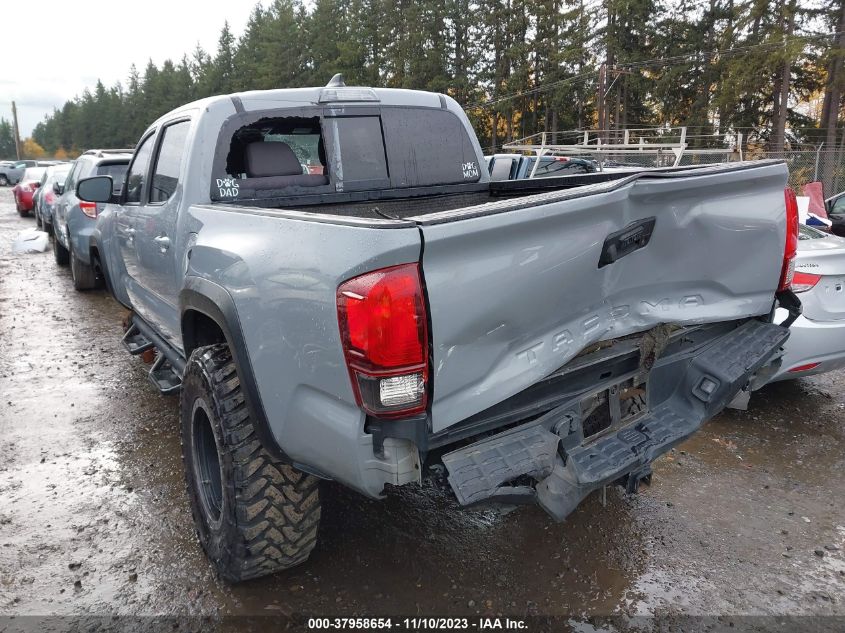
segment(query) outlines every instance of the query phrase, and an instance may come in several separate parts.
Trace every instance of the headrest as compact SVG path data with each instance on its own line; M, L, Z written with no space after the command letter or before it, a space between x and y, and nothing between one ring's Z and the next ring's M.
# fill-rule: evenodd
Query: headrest
M299 175L303 173L302 166L291 148L286 143L278 142L253 142L246 146L246 172L249 178L280 176Z

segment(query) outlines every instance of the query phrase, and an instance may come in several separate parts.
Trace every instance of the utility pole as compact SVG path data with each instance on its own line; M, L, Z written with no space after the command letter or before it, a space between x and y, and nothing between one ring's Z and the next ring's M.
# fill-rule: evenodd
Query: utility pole
M599 69L597 92L597 126L598 130L604 130L606 126L606 120L605 89L607 74L607 63L602 63ZM601 132L601 137L603 137L605 133Z
M18 123L16 106L15 101L12 101L13 126L14 130L14 135L16 154L16 159L19 160L22 158L21 153L21 146Z

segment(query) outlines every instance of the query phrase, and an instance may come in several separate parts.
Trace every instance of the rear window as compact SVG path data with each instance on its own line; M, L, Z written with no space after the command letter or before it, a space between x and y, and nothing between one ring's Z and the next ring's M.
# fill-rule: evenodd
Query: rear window
M474 145L460 118L448 110L433 108L368 106L319 106L236 114L225 123L219 137L211 181L211 199L223 201L326 194L341 192L393 189L478 182L482 175Z
M455 113L444 109L387 107L382 109L381 116L392 184L397 187L442 185L479 182L481 176L481 170L473 143L463 123Z
M115 192L121 192L124 181L126 172L128 168L128 163L108 163L104 164L99 164L96 169L96 175L100 175L111 176L113 181L113 188Z
M547 159L543 159L535 172L535 177L548 177L568 175L589 173L590 171L587 166L582 163L567 160Z
M68 175L72 166L68 165L69 166L59 169L57 169L51 173L50 178L50 182L64 182Z
M274 176L319 175L324 173L325 163L322 157L323 149L322 131L318 117L268 117L236 130L228 143L228 150L226 160L226 176L233 179L265 178ZM274 161L273 152L261 161L257 156L251 165L251 146L277 144L288 148L300 166L295 166L293 162Z
M22 177L22 180L40 180L46 171L46 167L32 167L30 168L26 168Z
M332 155L336 158L335 175L340 181L369 181L382 180L388 178L387 163L380 120L379 116L362 116L358 117L342 117L325 119L332 130Z

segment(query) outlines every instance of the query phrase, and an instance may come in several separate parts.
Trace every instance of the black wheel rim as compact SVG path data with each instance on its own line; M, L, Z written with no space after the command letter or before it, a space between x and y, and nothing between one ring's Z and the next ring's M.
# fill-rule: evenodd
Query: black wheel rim
M220 457L210 420L203 406L195 406L193 416L193 435L194 475L197 489L204 510L211 523L219 523L223 502L223 494L220 461Z

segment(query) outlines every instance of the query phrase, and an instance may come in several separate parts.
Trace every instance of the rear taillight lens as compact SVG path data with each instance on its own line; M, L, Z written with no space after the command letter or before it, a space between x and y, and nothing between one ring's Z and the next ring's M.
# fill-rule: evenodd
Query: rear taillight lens
M805 292L813 288L820 280L822 276L814 274L801 272L794 272L791 285L792 292L798 293Z
M789 370L788 369L789 373L799 373L808 371L812 370L816 368L820 365L820 362L814 362L795 367Z
M797 253L798 239L798 207L795 192L790 188L786 188L784 192L785 196L786 210L786 237L782 268L780 280L778 288L779 291L788 290L791 286L794 272L794 260Z
M91 218L97 218L97 204L92 202L80 201L79 206L83 214Z
M418 264L413 263L377 270L348 280L338 287L337 298L339 325L345 357L358 403L370 414L380 417L399 417L424 411L427 405L428 363L428 345L427 318Z

